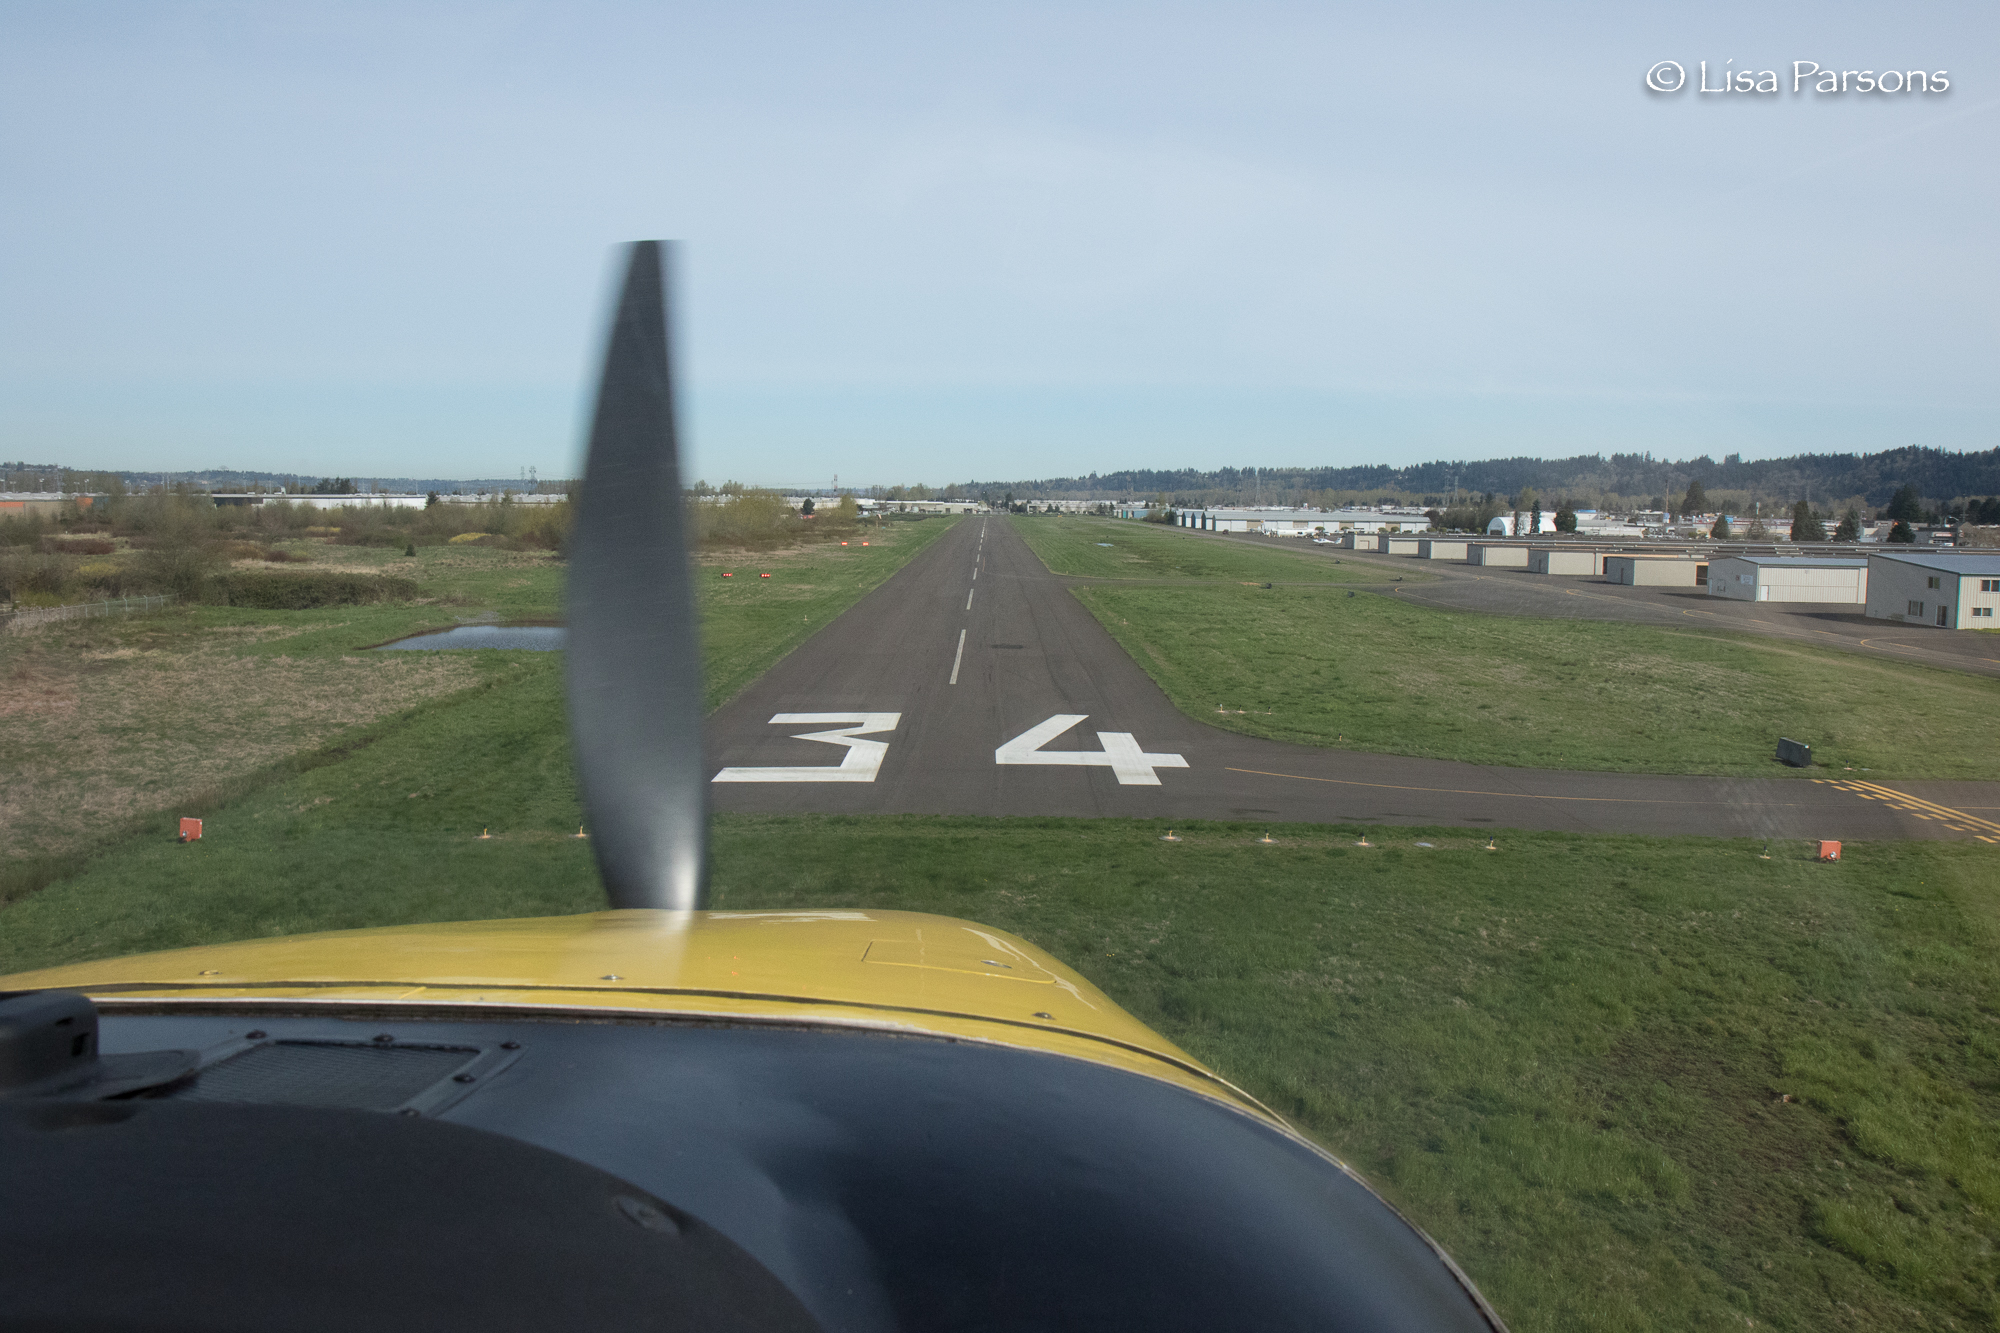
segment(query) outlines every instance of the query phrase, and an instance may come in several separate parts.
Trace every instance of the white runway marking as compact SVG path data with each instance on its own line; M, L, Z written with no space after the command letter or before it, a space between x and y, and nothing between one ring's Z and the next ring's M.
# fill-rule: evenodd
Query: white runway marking
M1045 751L1040 748L1085 719L1088 715L1055 715L996 749L995 763L1003 765L1110 766L1121 785L1161 785L1155 770L1162 767L1185 768L1189 766L1182 755L1175 753L1144 753L1131 733L1096 732L1103 749L1099 752L1075 751Z
M797 735L794 739L819 741L845 746L848 750L839 766L725 767L711 781L716 782L875 782L888 747L887 743L857 738L864 733L893 730L901 720L898 712L879 713L779 713L770 718L773 725L822 724L846 724L835 729Z
M951 674L948 684L955 686L958 679L966 635L966 629L961 629Z
M968 595L965 610L969 611L976 589L968 590Z

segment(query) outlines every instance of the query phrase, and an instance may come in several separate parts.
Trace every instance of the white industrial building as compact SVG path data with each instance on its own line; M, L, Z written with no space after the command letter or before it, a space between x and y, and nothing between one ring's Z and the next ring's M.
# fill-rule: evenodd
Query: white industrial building
M422 508L429 502L426 494L359 493L337 494L276 492L272 493L213 493L210 498L216 507L256 507L267 503L286 502L293 505L319 509L351 507ZM540 497L516 496L516 500L561 500L561 496ZM471 497L440 496L441 500L470 502ZM478 498L497 500L499 496Z
M1208 531L1308 537L1343 532L1374 534L1386 531L1422 532L1429 529L1429 520L1421 510L1324 510L1305 508L1216 507L1183 509L1177 513L1178 525Z
M1868 603L1869 561L1864 558L1827 558L1743 555L1713 558L1708 567L1707 588L1711 595L1749 601L1827 603L1860 606Z
M2000 628L2000 552L1941 552L1869 554L1866 615L1875 618L1947 628L1984 629Z
M1552 511L1541 511L1538 522L1533 522L1536 516L1533 510L1517 514L1502 514L1490 520L1486 530L1487 535L1508 537L1557 533L1556 513ZM1522 531L1516 534L1516 518ZM1533 527L1532 535L1526 530Z

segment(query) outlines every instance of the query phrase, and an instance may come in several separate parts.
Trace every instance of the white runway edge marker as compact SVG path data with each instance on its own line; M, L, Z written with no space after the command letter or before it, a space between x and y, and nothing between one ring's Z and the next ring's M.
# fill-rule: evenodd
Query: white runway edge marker
M973 598L974 593L977 590L969 590L965 610L969 611Z
M967 631L962 628L959 637L952 670L948 684L955 686L959 675L961 661ZM970 602L968 598L968 609Z
M1039 748L1086 719L1088 715L1055 715L995 749L995 763L1003 765L1109 766L1121 785L1162 785L1154 769L1190 767L1179 753L1144 753L1131 733L1097 732L1102 751L1045 751Z
M888 747L885 742L857 738L866 733L894 730L900 719L900 712L877 713L779 713L770 718L773 725L847 724L834 729L797 735L794 739L819 741L848 747L840 765L822 766L725 767L711 781L715 782L875 782Z

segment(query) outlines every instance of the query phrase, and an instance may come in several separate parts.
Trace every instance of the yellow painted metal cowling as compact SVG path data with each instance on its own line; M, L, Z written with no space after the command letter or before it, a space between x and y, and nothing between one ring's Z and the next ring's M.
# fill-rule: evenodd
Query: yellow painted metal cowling
M0 990L73 989L89 993L108 1014L134 1005L156 1012L175 1005L279 1008L287 1012L451 1009L466 1018L529 1010L542 1017L566 1014L858 1027L989 1042L1082 1059L1174 1083L1282 1125L1278 1117L1121 1009L1090 983L1034 945L991 927L931 914L850 910L747 912L622 910L571 916L375 928L205 946L53 968L0 979Z

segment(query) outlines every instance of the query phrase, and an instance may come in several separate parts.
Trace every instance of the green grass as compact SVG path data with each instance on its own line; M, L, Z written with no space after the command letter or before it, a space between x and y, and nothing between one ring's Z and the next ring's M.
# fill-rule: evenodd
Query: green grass
M1146 821L729 816L715 821L716 904L730 908L841 905L947 912L1014 930L1064 958L1138 1015L1351 1159L1460 1258L1518 1330L1784 1329L1993 1327L2000 1164L2000 880L1985 846L1932 843L1850 845L1842 863L1814 864L1800 845L1779 845L1768 862L1743 842L1503 833L1496 853L1459 831L1365 830L1289 826L1266 847L1252 825L1186 825L1173 845ZM601 906L588 843L570 838L579 817L562 722L559 661L525 654L502 684L421 707L342 759L255 789L211 812L202 842L176 846L167 822L0 915L0 972L145 949L331 928L588 910Z
M1337 563L1301 540L1301 549L1295 551L1192 535L1177 528L1126 520L1048 516L1015 516L1010 522L1053 573L1090 578L1130 579L1271 581L1297 583L1391 582L1396 576L1353 562ZM1406 582L1430 582L1434 576L1414 573L1402 577Z
M1696 774L1779 776L1772 754L1781 735L1807 742L1824 769L1867 768L1877 777L2000 779L2000 748L1968 741L1992 732L2000 681L1746 635L1611 623L1488 616L1409 605L1387 595L1304 588L1089 586L1073 591L1184 712L1234 731L1307 744L1516 766Z
M559 620L565 567L548 554L463 546L421 546L413 559L387 548L337 547L310 542L314 566L380 571L417 580L425 596L417 602L290 611L194 606L155 616L78 622L0 640L0 805L0 902L77 872L100 847L118 842L150 811L199 816L274 778L366 741L404 709L429 707L444 696L549 672L561 660L530 652L373 653L362 648L467 620ZM941 517L857 531L846 548L836 544L745 559L707 552L696 566L710 707L717 706L888 577L951 526Z
M2000 1327L2000 887L1991 847L1943 843L1850 844L1841 863L1812 863L1803 847L1705 840L1502 833L1494 853L1460 831L1286 826L1268 847L1253 824L1185 824L1172 845L1147 821L726 816L714 825L716 905L739 908L844 905L946 912L1008 928L1052 950L1149 1023L1340 1151L1454 1252L1520 1333L1533 1330L1942 1329ZM602 906L570 768L557 655L488 653L476 687L428 701L216 797L202 842L177 846L165 816L37 894L0 908L0 972L150 949L333 928L590 910ZM794 609L732 579L704 605L781 641ZM1218 589L1238 599L1313 596L1345 614L1367 595ZM870 565L848 562L817 587L852 602ZM375 622L356 618L329 632L331 645ZM1188 612L1211 591L1172 589Z
M1964 743L1991 730L2000 682L1741 634L1598 622L1490 616L1410 605L1371 592L1299 586L1313 582L1387 582L1391 576L1363 563L1334 564L1325 556L1189 536L1172 528L1106 519L1014 517L1015 527L1053 573L1123 581L1081 585L1072 591L1185 713L1226 729L1295 743L1514 766L1737 776L1789 776L1772 758L1780 735L1806 741L1823 770L1867 770L1876 778L2000 779L2000 747Z

